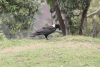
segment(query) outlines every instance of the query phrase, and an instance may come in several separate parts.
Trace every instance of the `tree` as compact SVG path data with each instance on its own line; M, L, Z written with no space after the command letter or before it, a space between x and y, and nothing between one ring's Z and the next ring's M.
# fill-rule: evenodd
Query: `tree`
M79 35L82 35L82 31L84 20L86 17L88 9L90 5L90 2L86 1L86 5L84 10L83 11L81 21L79 32Z
M66 18L68 22L68 26L66 26L70 28L68 29L70 33L76 32L75 29L76 28L78 33L81 35L83 34L86 35L86 34L90 36L92 32L90 32L94 30L95 29L92 29L95 27L97 28L95 28L96 34L95 32L96 36L98 32L100 36L100 28L99 30L100 24L98 18L100 18L100 11L99 13L100 9L100 5L98 1L98 0L57 0L56 3L60 9L61 14L63 14L67 17ZM97 26L95 26L96 25L92 23L94 22L89 21L93 19L92 15L93 16L94 16L97 15L95 20L97 21ZM55 12L56 10L55 11L52 7L52 11ZM89 29L90 26L91 24L91 27L94 27L92 28L90 28ZM50 6L52 6L51 3L50 4L49 2ZM63 20L66 20L64 19L65 17L64 18L62 17ZM86 33L87 30L88 33ZM90 2L92 1L92 3ZM77 20L76 18L77 16ZM86 27L88 26L88 28Z
M70 30L72 34L74 29L72 29L72 27L75 28L74 23L72 20L75 16L81 17L80 16L83 10L83 14L84 13L81 20L80 26L78 26L79 28L79 33L80 31L82 35L83 22L85 17L85 12L87 15L86 9L87 11L87 4L90 4L91 0L53 0L55 1L51 0L52 1L52 3L50 1L50 0L47 0L47 4L48 2L51 8L52 6L52 4L53 3L53 5L56 4L55 6L56 6L58 7L53 7L55 8L59 7L60 9L59 8L60 14L63 14L67 17L64 19L65 18L60 18L61 19L67 20L66 19L69 20L70 19L69 23L68 23L70 26ZM55 10L53 9L54 10L50 12L55 12L56 10L56 14L58 10L56 8ZM74 12L77 11L78 13L78 14ZM59 21L59 17L58 19ZM77 25L79 25L78 23ZM58 5L59 5L60 6L58 6ZM89 7L89 6L88 5L88 7ZM58 18L58 15L57 16ZM70 23L70 21L71 21L71 22Z
M56 12L56 14L56 15L55 15L52 17L56 18L55 17L57 14L57 21L58 19L59 21L59 22L62 32L63 35L66 35L66 31L65 26L63 19L61 15L61 12L59 7L57 3L56 5L57 0L46 0L46 1L50 6L51 7L50 12L52 13Z
M70 19L69 23L70 27L70 30L73 26L73 22L71 23L70 24L71 18L74 18L76 16L80 16L81 11L83 11L82 14L81 23L79 27L80 27L79 30L79 34L81 35L82 34L82 30L84 21L85 18L90 4L91 0L57 0L60 2L58 2L61 9L61 11L64 15L65 14L67 19ZM77 11L78 13L78 14L74 12Z
M88 13L86 17L87 21L87 24L84 20L84 22L86 26L83 26L87 29L85 30L86 29L82 30L86 32L84 32L84 35L95 37L100 37L100 3L99 5L98 0L92 0L90 6L88 10Z
M34 16L35 14L38 10L39 4L41 4L37 1L33 0L0 0L0 6L1 10L0 11L0 15L2 19L3 23L5 23L12 32L13 33L23 30L28 30L26 29L30 28L33 23L32 21L34 20Z
M64 22L62 18L61 13L59 7L56 3L56 0L51 0L52 3L56 12L58 18L62 31L63 35L66 35L66 32Z

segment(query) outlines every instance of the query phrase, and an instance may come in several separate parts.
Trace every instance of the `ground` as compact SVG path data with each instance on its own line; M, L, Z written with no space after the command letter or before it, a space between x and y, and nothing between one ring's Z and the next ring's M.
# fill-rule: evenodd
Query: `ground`
M80 36L66 36L68 37L63 37L53 38L49 40L42 39L40 40L32 40L26 39L18 40L20 39L15 40L11 39L13 40L5 40L0 42L0 55L1 53L0 60L0 65L1 65L0 67L14 67L12 66L17 67L48 67L46 66L51 67L74 67L72 66L77 67L100 67L100 39L88 37Z

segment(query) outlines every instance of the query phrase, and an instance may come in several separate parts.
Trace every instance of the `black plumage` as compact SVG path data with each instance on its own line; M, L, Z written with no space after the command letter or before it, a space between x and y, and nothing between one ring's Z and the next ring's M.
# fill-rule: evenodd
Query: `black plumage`
M47 40L49 39L47 38L48 36L49 35L54 32L57 28L60 30L60 25L59 24L55 24L55 25L44 27L43 27L40 29L35 31L37 32L33 33L32 34L30 37L34 37L38 35L44 35Z

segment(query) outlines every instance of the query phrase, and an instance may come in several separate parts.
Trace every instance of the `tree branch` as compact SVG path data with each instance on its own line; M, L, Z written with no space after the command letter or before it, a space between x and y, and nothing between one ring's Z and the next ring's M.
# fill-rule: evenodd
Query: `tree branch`
M62 32L60 31L54 31L59 33L62 34Z
M38 29L36 27L32 27L36 30Z
M92 16L93 15L99 12L100 11L100 7L97 11L91 13L86 16L87 18Z

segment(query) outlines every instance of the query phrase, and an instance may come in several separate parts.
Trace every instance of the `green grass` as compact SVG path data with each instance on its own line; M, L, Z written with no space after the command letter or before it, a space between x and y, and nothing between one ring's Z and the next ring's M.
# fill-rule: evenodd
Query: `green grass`
M1 41L1 42L0 46L1 50L2 51L9 48L9 47L13 47L13 49L18 46L20 51L20 47L26 46L30 46L32 45L36 47L32 48L32 46L30 49L22 50L21 51L9 52L0 53L0 67L100 67L100 39L88 37L80 36L65 36L67 37L63 37L53 38L49 40L48 41L44 39L40 40L31 40L27 39L15 40L11 39L13 40L7 40Z

